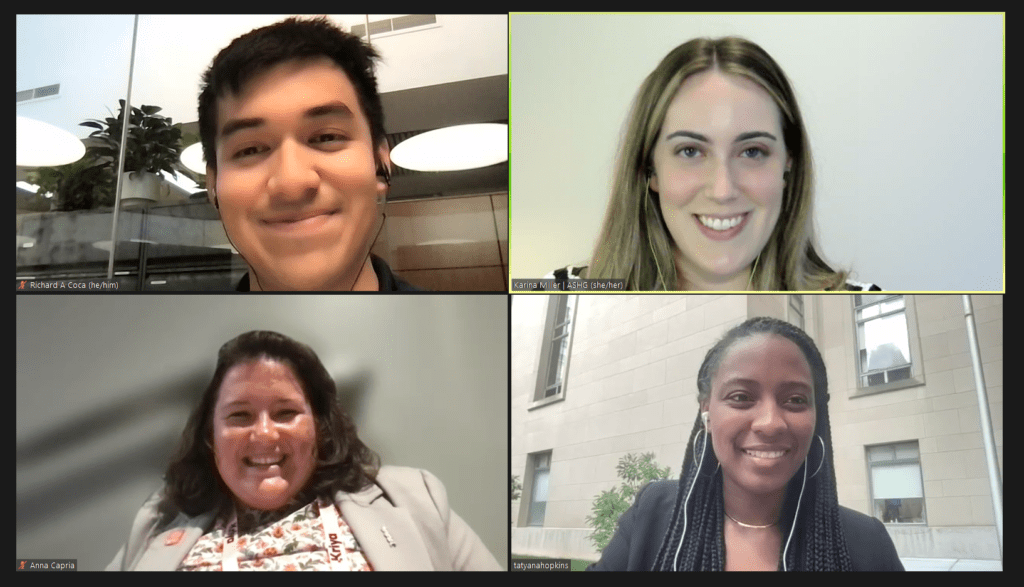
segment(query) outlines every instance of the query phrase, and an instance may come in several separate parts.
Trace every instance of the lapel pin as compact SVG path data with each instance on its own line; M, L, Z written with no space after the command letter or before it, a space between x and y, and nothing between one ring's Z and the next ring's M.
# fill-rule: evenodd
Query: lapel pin
M172 546L178 544L184 536L184 531L179 529L169 533L165 540L165 546Z
M382 526L381 530L385 538L391 547L396 547L396 545L391 536L387 530L385 526Z

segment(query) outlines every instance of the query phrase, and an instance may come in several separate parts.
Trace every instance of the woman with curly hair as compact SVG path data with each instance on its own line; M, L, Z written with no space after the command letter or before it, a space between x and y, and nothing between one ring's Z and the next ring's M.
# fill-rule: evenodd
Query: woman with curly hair
M278 333L257 330L236 337L221 347L213 378L187 421L180 444L165 474L165 486L148 499L137 515L128 539L107 570L501 570L499 564L468 525L448 507L445 489L438 479L424 470L379 465L379 457L358 438L355 425L337 402L334 382L312 348Z

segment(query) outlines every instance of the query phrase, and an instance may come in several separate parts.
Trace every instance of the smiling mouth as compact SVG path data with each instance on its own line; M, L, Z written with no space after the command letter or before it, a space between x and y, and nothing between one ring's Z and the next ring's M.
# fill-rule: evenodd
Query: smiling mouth
M744 449L741 449L742 452L751 457L762 459L778 459L790 452L789 449L778 451L752 451Z
M721 231L730 229L738 225L743 220L747 213L742 213L735 216L722 218L703 215L695 215L703 225L714 230Z
M268 470L272 467L282 465L288 458L286 454L275 461L271 461L266 459L258 459L254 461L247 457L242 458L243 462L246 466L260 470Z
M751 212L745 212L734 216L724 217L710 216L706 215L692 214L697 227L702 234L709 239L715 241L726 241L731 239L740 233L745 227L749 220Z
M262 224L273 231L287 233L300 233L317 230L321 228L330 221L339 216L340 211L336 210L332 210L306 217L295 219L270 221L265 219Z

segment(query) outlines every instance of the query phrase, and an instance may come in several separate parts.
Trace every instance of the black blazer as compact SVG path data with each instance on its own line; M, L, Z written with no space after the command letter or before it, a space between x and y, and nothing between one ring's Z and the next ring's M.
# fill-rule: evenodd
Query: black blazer
M616 532L597 563L589 566L587 570L635 571L650 571L666 534L676 499L678 486L678 480L664 480L650 483L637 494L634 504L621 516ZM894 546L883 524L876 519L847 508L840 506L840 516L853 566L854 571L905 571Z

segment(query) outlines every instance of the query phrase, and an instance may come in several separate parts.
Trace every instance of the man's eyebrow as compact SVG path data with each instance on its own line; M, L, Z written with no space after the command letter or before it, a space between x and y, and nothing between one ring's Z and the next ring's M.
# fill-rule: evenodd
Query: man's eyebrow
M666 137L666 141L676 136L693 138L699 141L711 144L712 142L708 137L691 131L674 131ZM743 141L751 138L764 137L774 140L778 140L775 136L767 132L761 131L754 131L739 134L734 140L734 143Z
M354 114L348 106L341 102L332 102L310 108L303 113L304 118L313 118L329 116L340 116L346 118L354 118ZM242 130L252 128L258 128L266 123L266 119L255 117L254 118L234 119L228 121L221 130L220 137L222 141L227 139L233 134Z

